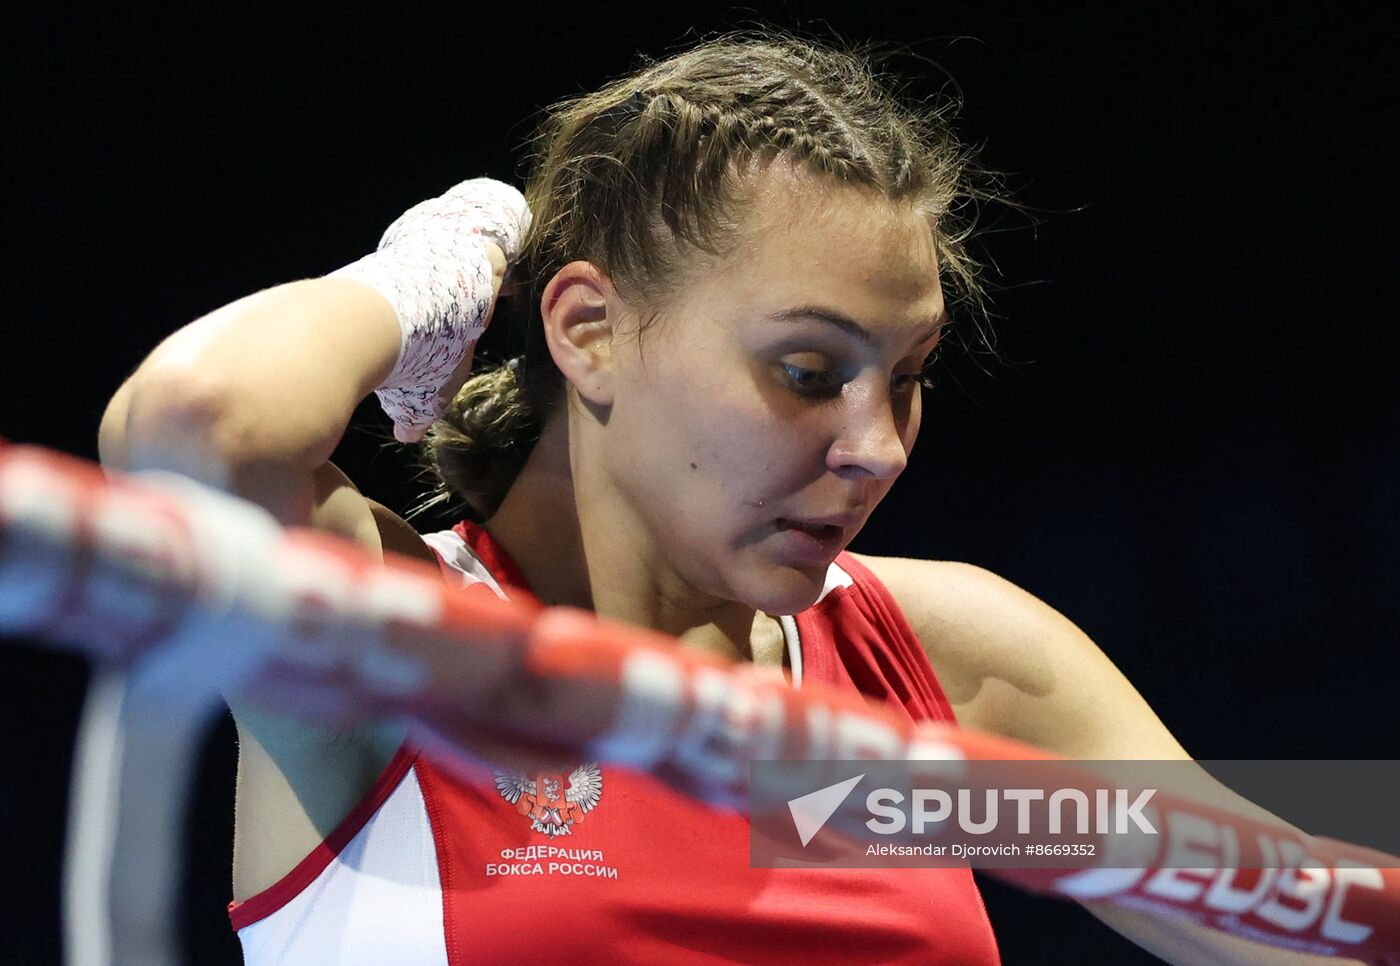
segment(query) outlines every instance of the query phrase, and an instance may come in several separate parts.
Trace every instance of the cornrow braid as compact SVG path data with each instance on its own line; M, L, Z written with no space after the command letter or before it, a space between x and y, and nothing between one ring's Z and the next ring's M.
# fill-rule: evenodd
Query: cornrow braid
M523 321L525 354L510 379L490 370L467 382L461 400L426 438L426 456L438 487L426 506L458 495L478 520L493 513L564 391L561 377L548 353L538 307L543 288L563 264L580 258L598 265L625 297L656 306L671 292L691 250L724 256L741 223L744 178L751 164L781 158L838 182L872 189L892 201L911 203L930 221L949 303L982 311L980 268L965 248L977 202L998 196L972 180L978 171L948 125L954 104L915 107L905 104L863 56L768 31L726 35L641 67L594 92L566 99L547 109L532 143L525 194L534 220L512 274L522 282L504 317Z

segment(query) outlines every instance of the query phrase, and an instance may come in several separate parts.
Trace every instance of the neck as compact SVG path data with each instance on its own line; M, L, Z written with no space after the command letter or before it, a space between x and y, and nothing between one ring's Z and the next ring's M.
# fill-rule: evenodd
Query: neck
M545 604L585 608L606 617L676 636L689 645L734 659L781 665L784 653L777 621L742 603L717 599L694 591L659 554L647 528L630 511L629 501L580 470L567 419L557 418L549 422L521 472L486 528L520 568L534 594Z

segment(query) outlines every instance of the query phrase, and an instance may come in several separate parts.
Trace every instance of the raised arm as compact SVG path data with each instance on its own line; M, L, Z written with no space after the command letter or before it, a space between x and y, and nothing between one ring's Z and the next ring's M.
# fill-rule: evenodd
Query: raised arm
M338 277L292 282L243 298L187 325L163 341L120 388L104 414L98 439L103 465L121 469L172 468L219 485L268 508L284 523L304 525L312 521L314 478L339 441L357 405L388 374L399 352L398 324L388 301L362 283Z
M103 464L125 469L174 468L263 504L286 523L309 522L315 489L312 475L327 461L360 400L374 390L402 442L419 438L470 372L472 349L489 322L508 261L519 250L530 219L523 197L512 187L487 179L472 179L409 209L387 229L376 252L324 278L287 284L244 298L184 327L161 344L117 393L102 421L99 443Z
M442 197L415 207L391 227L379 252L329 277L293 282L250 295L186 325L158 345L114 396L102 420L98 446L104 466L127 470L172 469L238 494L268 509L284 524L316 527L352 540L377 557L386 549L432 558L408 524L363 496L329 460L359 402L376 390L401 439L414 438L460 387L471 367L474 342L489 319L507 267L506 250L517 248L526 222L481 225L479 201L498 201L495 221L508 220L516 192L496 182L467 182ZM370 721L351 729L326 728L233 701L240 745L235 850L235 898L245 898L278 879L338 823L397 746L402 725Z

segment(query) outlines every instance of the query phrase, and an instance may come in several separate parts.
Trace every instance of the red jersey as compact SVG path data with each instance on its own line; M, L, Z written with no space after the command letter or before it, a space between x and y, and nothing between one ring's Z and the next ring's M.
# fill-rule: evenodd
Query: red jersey
M406 744L344 822L282 881L229 910L248 963L463 963L526 962L714 964L736 962L812 964L831 960L911 964L992 964L1000 961L977 886L967 869L751 869L747 818L682 796L645 772L586 761L558 773L521 774L484 765L446 769ZM920 645L886 588L862 564L844 552L831 567L821 599L802 613L781 620L795 683L813 679L893 702L916 720L953 720L953 713ZM484 529L465 522L451 531L426 536L450 578L464 585L483 584L495 592L528 587L524 577Z

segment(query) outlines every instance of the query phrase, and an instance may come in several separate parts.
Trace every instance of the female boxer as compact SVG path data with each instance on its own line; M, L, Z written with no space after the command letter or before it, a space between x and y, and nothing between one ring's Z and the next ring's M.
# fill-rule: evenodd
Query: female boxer
M396 221L376 254L332 276L261 291L194 322L160 345L117 394L102 423L103 460L119 466L178 463L268 507L286 523L313 524L379 549L438 559L449 579L581 608L679 637L685 645L895 702L914 718L953 720L1079 759L1184 758L1187 754L1103 653L1067 619L997 576L966 564L854 556L844 550L905 468L919 430L922 376L957 299L975 308L979 284L957 215L975 193L969 157L940 116L903 107L857 57L778 37L747 36L708 42L553 108L539 136L524 200L492 182L469 182ZM390 721L334 731L235 705L240 738L233 917L248 962L670 961L990 963L998 954L976 887L966 870L761 870L748 867L746 821L686 800L648 774L585 761L547 769L512 767L511 750L482 736L479 754L498 763L473 778L444 772ZM376 389L403 442L421 437L448 493L466 503L473 520L426 538L361 494L327 461L359 400ZM1093 912L1141 945L1176 962L1288 962L1289 954L1113 907ZM509 262L519 283L524 357L469 378L472 342L487 322Z

